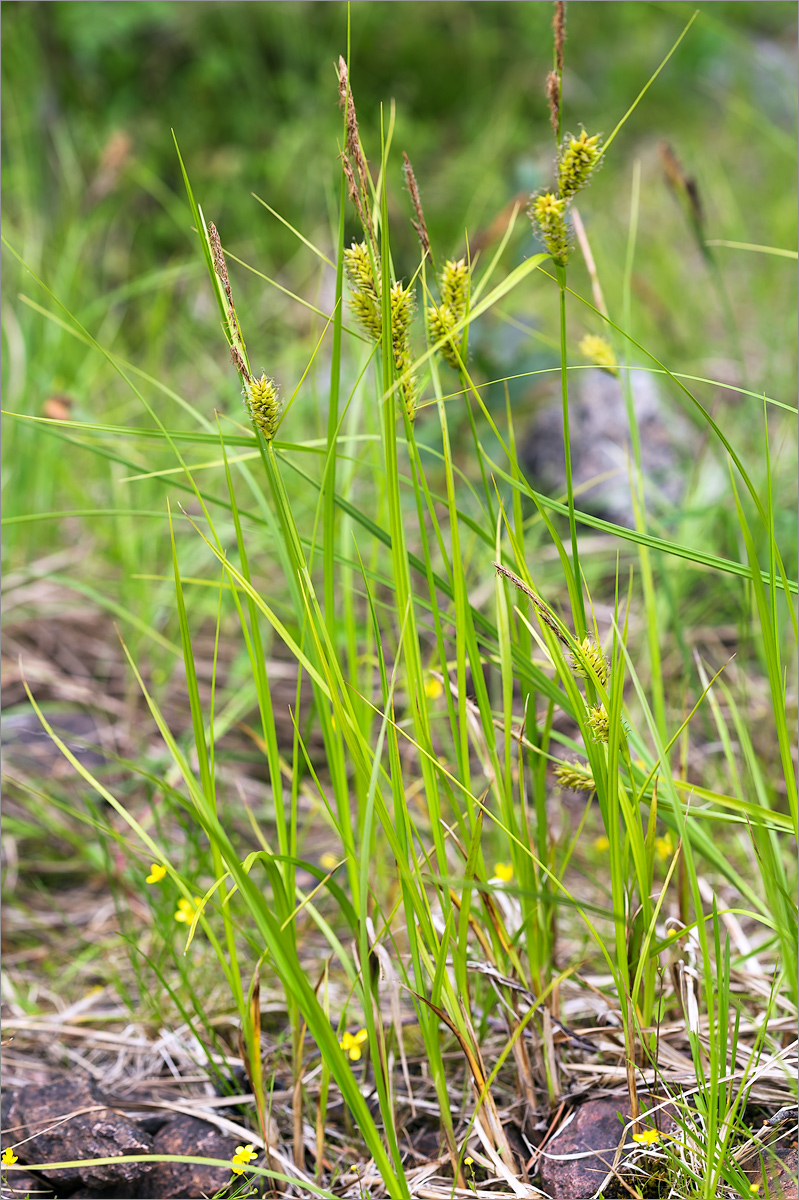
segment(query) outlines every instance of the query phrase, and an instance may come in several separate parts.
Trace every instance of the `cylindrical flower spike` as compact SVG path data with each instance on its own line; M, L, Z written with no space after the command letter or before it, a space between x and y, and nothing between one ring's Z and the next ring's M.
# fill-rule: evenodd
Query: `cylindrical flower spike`
M601 157L601 135L588 136L584 129L579 137L567 136L559 158L558 171L559 194L562 199L569 200L590 181L591 176Z
M468 300L469 282L469 272L465 259L456 260L447 260L442 270L440 278L440 289L442 302L450 307L458 321L465 315Z
M586 334L579 343L578 349L583 356L601 368L618 377L618 366L613 349L606 339L598 335Z
M595 791L596 785L591 771L588 766L577 763L561 763L555 769L555 777L562 786L570 790L589 793Z
M410 366L412 361L409 332L413 313L413 295L401 282L396 282L392 287L390 295L392 339L392 348L396 370L401 382L401 389L404 406L411 421L415 418L416 404L416 380L410 372Z
M351 282L357 290L371 291L376 297L378 294L371 262L366 244L362 242L353 244L344 250L345 266Z
M586 636L580 644L578 650L571 655L572 668L575 674L581 677L593 679L594 675L603 687L607 684L610 674L610 667L601 649L591 636Z
M530 211L530 215L555 263L561 266L565 266L569 253L569 238L565 217L566 201L559 198L549 191L536 197L533 201Z
M435 342L448 335L465 315L467 310L470 280L470 274L465 259L447 260L439 278L439 288L442 301L441 305L428 307L428 317L431 333ZM447 363L456 371L461 365L451 342L441 348L442 355Z
M432 306L428 308L428 317L432 339L436 343L451 333L455 326L457 320L451 308L446 303L438 307ZM440 349L441 354L449 366L456 370L460 367L459 360L454 351L451 343L446 343Z
M588 723L591 729L593 737L596 742L608 742L609 738L609 717L603 704L598 704L590 709L588 717Z
M251 378L245 389L245 399L253 424L260 430L267 441L271 441L274 437L276 432L280 410L277 387L274 381L263 374L259 379Z
M382 317L379 291L376 284L368 251L365 243L355 243L344 251L345 267L352 289L351 308L360 325L373 340L379 341L382 334Z

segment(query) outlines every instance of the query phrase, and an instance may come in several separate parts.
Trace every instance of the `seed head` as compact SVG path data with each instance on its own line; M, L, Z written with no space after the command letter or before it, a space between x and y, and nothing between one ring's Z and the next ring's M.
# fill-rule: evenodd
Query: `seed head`
M560 80L557 71L551 71L547 78L547 96L550 113L550 120L553 131L557 141L559 135L560 109Z
M416 219L412 223L419 237L423 253L430 256L430 243L417 182L413 168L407 154L403 152L404 165L403 171L414 208Z
M613 375L618 377L618 367L612 347L606 339L597 335L586 334L582 339L578 348L581 354L587 359Z
M560 763L555 769L555 777L562 786L573 791L590 793L595 791L595 782L589 766L574 762L576 763Z
M569 253L569 245L568 230L565 219L566 201L547 191L534 198L530 211L531 218L555 263L562 266L566 263Z
M369 253L365 242L353 244L344 250L345 266L349 278L354 288L358 290L369 290L377 297L378 293Z
M447 260L442 270L440 278L440 291L442 302L450 307L456 320L460 320L465 314L467 306L470 280L469 271L465 259Z
M456 324L456 318L451 308L447 304L443 304L438 307L432 306L428 308L427 313L432 337L435 343L450 335ZM442 346L440 351L447 364L455 370L459 369L460 363L451 341Z
M351 308L359 323L365 331L373 340L378 341L382 334L382 319L380 297L366 243L354 243L344 251L345 267L352 289Z
M565 0L556 0L555 13L553 20L555 55L558 73L561 73L563 68L563 51L565 39Z
M601 157L601 135L588 136L585 130L582 130L579 139L567 134L559 159L558 172L559 195L565 200L569 200L588 183Z
M470 281L470 273L465 258L457 260L447 260L439 276L439 288L442 301L441 305L428 307L428 318L433 337L436 343L451 333L455 326L464 316L467 310ZM460 366L460 360L454 349L454 343L451 339L441 350L442 355L450 367L457 371Z
M593 737L596 742L608 742L609 738L609 717L603 704L598 704L589 710L588 723L591 729Z
M574 673L583 678L593 679L595 677L603 687L607 684L610 674L610 667L600 647L591 636L586 636L580 644L578 650L572 653L571 660Z
M274 381L263 374L260 379L250 378L245 390L245 397L246 405L249 410L253 425L260 430L267 441L271 441L274 437L276 432L280 410L277 387Z
M390 293L392 348L397 375L400 379L400 387L406 412L411 421L415 419L416 405L416 380L410 372L411 358L409 330L413 314L413 294L401 282L395 282Z

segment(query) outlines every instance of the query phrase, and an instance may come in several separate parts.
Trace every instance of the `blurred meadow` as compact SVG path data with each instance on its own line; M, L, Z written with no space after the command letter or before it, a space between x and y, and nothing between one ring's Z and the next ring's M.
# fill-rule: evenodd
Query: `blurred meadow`
M552 185L556 152L545 90L554 55L551 3L327 3L23 2L2 4L3 991L9 1085L43 1082L70 1063L128 1100L154 1095L243 1095L236 1120L263 1154L252 1186L297 1195L567 1195L536 1150L577 1103L614 1095L633 1134L602 1195L791 1195L784 1154L751 1143L754 1128L795 1099L797 220L796 3L569 2L560 101L562 134L616 134L576 207L568 267L554 266L526 211ZM356 322L341 251L362 241L371 256L379 323L395 322L386 284L408 286L416 398L406 402L400 360ZM346 59L368 171L366 230L343 185L339 55ZM464 258L473 298L456 346L431 351L442 269ZM242 394L263 372L280 386L280 426L254 431ZM670 1143L646 1142L648 1106L670 1096L679 1130ZM433 258L422 259L403 151L415 171ZM236 308L231 320L209 223L218 228ZM571 405L571 463L565 468L561 404ZM250 357L236 372L238 332Z

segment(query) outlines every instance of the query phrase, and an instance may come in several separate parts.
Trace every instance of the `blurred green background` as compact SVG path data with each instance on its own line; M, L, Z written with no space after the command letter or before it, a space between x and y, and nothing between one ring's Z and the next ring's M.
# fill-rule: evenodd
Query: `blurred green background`
M255 192L325 251L330 251L338 197L340 120L335 62L347 49L347 6L342 3L9 3L3 5L2 149L4 238L98 341L178 393L210 419L214 407L238 413L238 396L190 221L171 133L175 131L199 201L232 252L324 310L327 284L315 256L251 196ZM700 189L707 237L793 248L796 244L796 3L699 3L699 19L624 127L581 207L611 309L619 309L634 162L641 163L641 214L633 278L635 335L673 368L741 384L793 403L795 394L795 271L790 260L721 248L716 252L737 331L732 338L717 288L663 175L657 145L666 138ZM554 154L543 84L551 62L551 3L354 3L351 8L351 74L364 145L373 164L379 157L380 111L397 102L390 198L393 249L400 274L411 275L419 261L400 169L402 149L414 163L438 257L482 243L489 244L511 202L548 182ZM11 255L3 250L3 396L6 410L41 415L52 396L68 396L73 418L129 425L152 422L104 359L19 299L20 292L51 311L56 306ZM568 4L563 124L610 133L676 39L696 6L682 3L572 3ZM109 507L164 511L163 483L121 483L128 471L17 421L5 421L4 514L12 518L35 512ZM256 360L292 388L322 327L281 293L234 266L234 286ZM6 564L18 566L67 543L95 548L94 580L145 569L147 538L135 549L120 520L70 518L6 525ZM553 365L553 314L515 299L506 315L524 327L486 321L473 338L477 374L485 380ZM538 248L523 216L506 256L509 267ZM298 408L294 436L311 436L323 422L322 402ZM152 387L147 394L169 426L186 427L187 415ZM522 415L536 405L537 389L524 382L510 392ZM722 400L747 440L738 402L726 392ZM589 284L576 254L572 279L586 296ZM575 312L573 337L596 330Z

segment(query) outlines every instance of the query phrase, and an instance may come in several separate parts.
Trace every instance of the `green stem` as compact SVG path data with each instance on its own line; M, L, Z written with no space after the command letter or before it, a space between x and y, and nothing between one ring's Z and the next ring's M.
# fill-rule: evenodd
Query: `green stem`
M567 495L575 590L573 603L576 599L577 611L573 611L573 618L575 626L575 635L580 641L586 634L586 621L583 594L583 584L579 561L576 527L570 441L566 328L566 279L565 268L558 265L556 271L560 294L560 342L564 455L567 490Z

